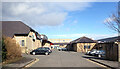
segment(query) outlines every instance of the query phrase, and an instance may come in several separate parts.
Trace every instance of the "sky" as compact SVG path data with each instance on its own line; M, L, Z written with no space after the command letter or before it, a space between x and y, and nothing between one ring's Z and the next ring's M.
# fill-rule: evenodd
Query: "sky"
M116 2L52 2L54 3L50 2L3 2L2 5L2 20L5 21L21 21L29 26L38 32L40 33L38 34L44 34L48 36L48 38L55 38L64 39L62 38L69 39L73 39L73 40L78 38L84 36L97 40L97 39L101 39L104 38L117 36L117 32L114 31L107 27L104 23L105 19L110 17L109 16L113 13L116 13L117 11L117 7L118 3Z

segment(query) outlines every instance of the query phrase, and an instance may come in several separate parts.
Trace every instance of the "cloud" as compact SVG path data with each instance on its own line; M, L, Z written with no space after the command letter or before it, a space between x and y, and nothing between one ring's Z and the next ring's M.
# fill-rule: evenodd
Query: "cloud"
M91 3L87 2L78 2L80 3L69 2L67 3L65 2L61 3L50 3L49 7L50 6L51 6L57 9L57 10L68 11L81 11L86 9L87 7L91 7Z
M25 3L21 2L23 3L15 2L3 2L2 5L3 5L2 8L2 15L3 13L2 17L4 18L1 18L5 21L6 20L11 20L15 21L18 20L22 21L27 24L33 27L40 26L54 26L63 25L63 23L66 19L69 13L69 12L76 11L82 11L86 9L87 7L91 7L91 4L86 2L74 3L42 3L38 2L40 3L34 2L23 2Z
M64 12L58 13L60 12L55 12L46 14L41 15L39 18L35 19L41 21L35 24L37 25L43 25L52 26L56 26L60 24L62 24L62 23L65 19L65 18L67 15L68 14ZM39 23L40 23L41 24L39 24Z
M61 38L65 38L72 37L70 38L75 39L85 36L96 40L99 39L107 38L117 36L119 34L63 34L61 35L50 35L48 36L53 36L57 38L57 37Z
M39 14L44 12L46 10L40 6L41 7L32 7L28 4L22 3L18 3L20 4L12 4L10 8L9 9L11 13L12 11L12 15L17 15L30 14L34 13Z

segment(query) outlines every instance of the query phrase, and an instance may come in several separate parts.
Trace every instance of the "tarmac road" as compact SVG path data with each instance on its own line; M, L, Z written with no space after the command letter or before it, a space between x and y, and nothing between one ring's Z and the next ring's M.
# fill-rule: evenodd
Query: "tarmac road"
M102 66L95 63L89 61L82 57L84 54L77 52L73 52L69 51L71 52L65 51L52 50L54 51L49 55L30 55L29 57L37 58L40 60L29 67L32 68L32 69L36 67L36 68L43 67L69 67L82 68L86 68L84 69L88 68L91 69L89 68L93 69L93 68L97 69L101 69ZM96 68L97 67L99 68Z

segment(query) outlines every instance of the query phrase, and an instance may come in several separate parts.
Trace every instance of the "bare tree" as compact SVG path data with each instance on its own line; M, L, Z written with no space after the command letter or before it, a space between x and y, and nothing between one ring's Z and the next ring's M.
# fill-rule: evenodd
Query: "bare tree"
M118 32L119 34L120 32L120 1L118 4L118 10L117 14L113 14L110 16L108 17L110 18L105 19L104 23L111 29Z

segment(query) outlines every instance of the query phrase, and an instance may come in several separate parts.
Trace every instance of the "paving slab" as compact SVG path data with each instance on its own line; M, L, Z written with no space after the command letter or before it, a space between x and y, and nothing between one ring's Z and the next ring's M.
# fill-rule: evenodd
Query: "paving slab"
M115 69L120 67L120 62L116 61L114 61L106 60L106 59L93 56L84 55L83 57L84 57L90 60L98 63L110 68Z
M12 69L10 68L14 69L18 69L22 68L26 65L36 60L33 58L25 57L20 60L19 61L8 64L3 65L2 68L3 69Z

